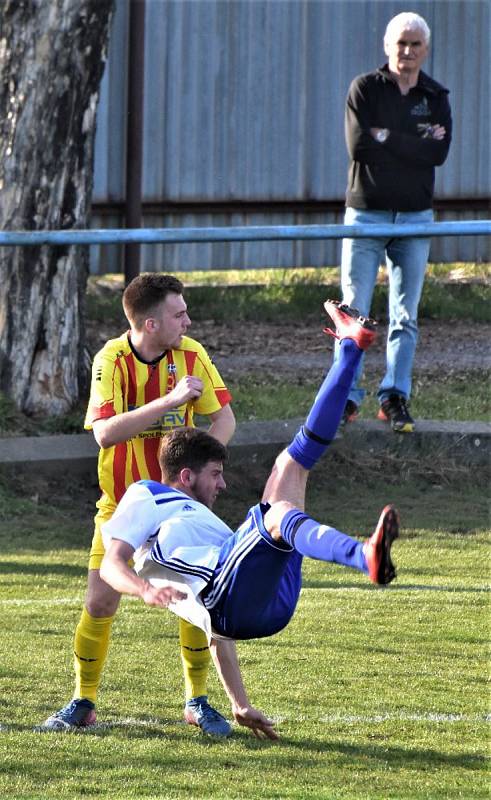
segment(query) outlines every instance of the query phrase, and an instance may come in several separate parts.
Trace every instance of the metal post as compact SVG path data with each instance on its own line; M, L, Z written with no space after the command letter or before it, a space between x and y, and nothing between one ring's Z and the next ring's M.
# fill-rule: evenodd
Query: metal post
M144 77L145 0L129 0L129 45L128 68L128 113L127 132L125 226L130 229L140 228L142 220L142 182L143 136ZM140 244L134 242L125 244L124 253L124 269L126 285L140 273Z
M414 237L451 236L491 236L491 220L466 220L443 222L394 224L326 225L254 226L234 227L164 228L61 230L25 231L0 231L0 246L15 246L115 244L142 243L153 244L204 242L320 240L347 238L381 238L385 239Z

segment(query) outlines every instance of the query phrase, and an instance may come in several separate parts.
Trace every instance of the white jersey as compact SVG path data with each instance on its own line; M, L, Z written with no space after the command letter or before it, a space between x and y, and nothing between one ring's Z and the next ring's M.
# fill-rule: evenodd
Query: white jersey
M170 609L202 628L210 635L209 616L199 600L200 608L196 608L196 597L209 581L217 563L222 544L234 532L206 506L178 490L152 480L143 480L130 485L110 520L102 525L103 542L107 549L112 538L126 542L134 548L135 571L154 585L172 585L187 592L189 600L170 605Z

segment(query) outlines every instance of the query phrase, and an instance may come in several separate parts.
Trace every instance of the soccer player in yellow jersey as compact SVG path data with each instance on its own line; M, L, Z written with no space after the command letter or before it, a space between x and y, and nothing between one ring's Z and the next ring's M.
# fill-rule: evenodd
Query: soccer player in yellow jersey
M98 470L101 495L95 520L95 530L89 560L88 585L85 603L75 634L74 646L76 683L73 700L46 720L41 727L52 730L66 730L88 726L96 722L95 703L108 650L111 627L121 596L100 578L99 569L104 553L100 524L110 519L119 501L130 484L141 479L160 479L158 452L161 439L168 431L184 426L192 426L194 413L208 416L211 422L208 432L226 446L234 433L235 419L229 404L231 396L203 346L185 335L191 323L183 295L183 285L175 277L153 273L140 275L129 284L123 295L123 307L131 329L118 338L108 341L94 359L90 394L85 427L92 430L100 448ZM208 703L206 685L210 657L206 635L181 619L179 631L186 692L185 720L214 736L228 736L231 731L229 723Z

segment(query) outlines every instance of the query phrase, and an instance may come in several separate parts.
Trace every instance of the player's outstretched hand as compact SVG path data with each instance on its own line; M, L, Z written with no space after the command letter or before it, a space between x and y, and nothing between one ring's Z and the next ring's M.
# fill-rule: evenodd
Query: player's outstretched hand
M187 595L184 593L171 587L155 587L150 584L142 590L141 597L145 603L151 606L167 607L171 601L177 601L185 599Z
M274 728L274 722L266 717L262 712L250 706L234 709L234 718L239 725L250 728L257 739L267 739L278 740L279 736Z

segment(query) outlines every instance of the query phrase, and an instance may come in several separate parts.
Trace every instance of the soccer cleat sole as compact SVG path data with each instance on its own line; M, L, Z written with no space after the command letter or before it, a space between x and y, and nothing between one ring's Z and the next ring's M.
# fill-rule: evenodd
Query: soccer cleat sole
M388 585L397 575L396 569L391 558L391 549L393 542L399 537L399 516L395 506L389 505L384 508L379 519L376 529L368 541L366 555L370 579L375 583L379 585Z
M347 338L352 339L361 349L365 350L372 344L376 337L377 333L377 323L373 320L367 317L362 316L357 309L352 308L338 301L328 300L324 303L324 309L334 323L336 330L329 328L325 328L323 332L340 340Z
M191 710L190 710L186 708L184 710L184 719L187 724L192 725L198 727L200 727Z
M415 422L406 422L401 424L393 423L390 419L381 408L380 408L377 414L377 419L390 424L393 431L399 433L410 433L414 432L415 426Z
M393 431L397 433L410 433L414 432L415 427L414 423L403 423L402 425L392 424L391 426Z
M83 730L96 724L96 711L90 711L84 721L80 725L76 725L69 723L58 717L49 717L42 725L38 726L34 729L37 732L70 732Z

